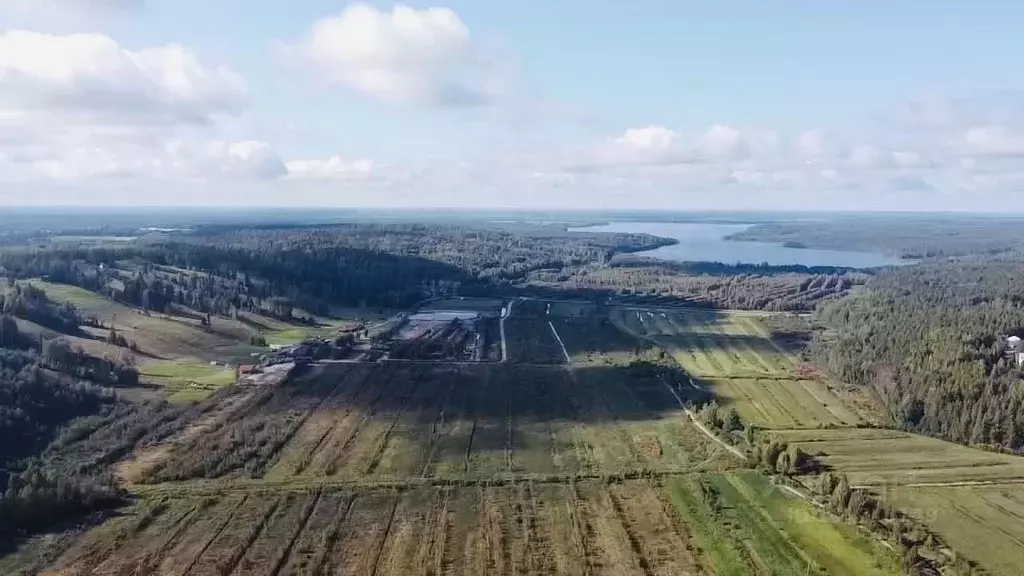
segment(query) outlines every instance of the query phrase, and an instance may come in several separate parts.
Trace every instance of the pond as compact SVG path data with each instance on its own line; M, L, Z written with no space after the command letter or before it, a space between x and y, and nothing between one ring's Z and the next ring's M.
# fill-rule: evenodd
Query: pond
M636 255L670 261L717 262L728 264L753 264L823 266L859 268L909 264L914 262L881 253L794 248L772 243L725 240L727 236L746 230L750 224L630 222L613 222L602 225L568 229L571 231L584 232L642 233L679 240L677 244L636 253Z

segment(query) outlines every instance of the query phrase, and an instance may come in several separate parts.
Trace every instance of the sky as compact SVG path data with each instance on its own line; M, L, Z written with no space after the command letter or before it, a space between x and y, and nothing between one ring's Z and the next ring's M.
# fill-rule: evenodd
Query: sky
M897 0L844 3L814 1L566 0L457 0L409 3L296 0L0 0L0 205L432 207L869 210L1020 212L1024 170L1024 3L1011 1Z

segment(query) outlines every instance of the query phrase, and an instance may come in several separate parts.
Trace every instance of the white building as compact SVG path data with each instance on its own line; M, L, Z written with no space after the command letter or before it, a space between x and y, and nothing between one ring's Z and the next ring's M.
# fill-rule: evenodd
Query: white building
M1017 336L1011 336L1007 338L1007 348L1010 350L1017 350L1021 348L1022 342L1021 338Z

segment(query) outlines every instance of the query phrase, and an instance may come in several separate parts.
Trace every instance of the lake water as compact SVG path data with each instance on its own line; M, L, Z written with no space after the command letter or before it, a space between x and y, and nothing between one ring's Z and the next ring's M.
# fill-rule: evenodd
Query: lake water
M605 225L568 229L571 231L588 232L642 233L679 240L678 244L636 253L636 255L672 261L699 261L752 264L766 263L773 265L834 266L857 268L866 268L889 265L907 264L912 262L878 253L790 248L778 244L762 242L732 241L724 239L729 235L749 229L751 225L741 224L631 222L613 222Z

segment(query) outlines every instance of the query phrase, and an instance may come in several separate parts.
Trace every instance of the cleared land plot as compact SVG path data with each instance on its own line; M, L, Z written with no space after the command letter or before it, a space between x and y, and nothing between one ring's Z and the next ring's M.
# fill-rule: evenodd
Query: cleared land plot
M809 503L788 495L773 487L767 478L753 471L727 475L689 476L667 482L668 498L692 533L694 542L702 551L703 561L713 573L722 576L761 574L880 575L899 574L897 559L869 537L858 532L856 527L826 517Z
M34 280L30 283L43 289L51 300L59 303L70 302L86 318L95 318L108 327L113 325L117 332L138 345L140 360L162 360L192 358L202 361L217 360L239 362L249 359L249 352L261 350L247 345L250 335L262 333L271 344L292 344L316 334L327 336L354 321L341 319L320 319L317 324L290 323L266 316L240 312L237 319L212 316L210 326L202 326L203 315L193 310L181 309L172 315L145 311L110 300L99 294L73 286ZM73 343L99 355L116 356L117 348L102 342L108 331L88 328L84 329L102 340L90 340L86 338L72 338Z
M537 364L565 364L566 360L561 348L545 317L519 315L518 305L505 323L506 336L509 358L509 362Z
M140 376L146 381L160 383L170 395L167 400L174 402L199 401L207 397L218 389L235 383L236 377L235 369L193 361L183 360L179 361L150 361L139 365Z
M589 302L582 302L556 301L551 303L547 313L553 316L574 318L575 317L586 317L594 315L598 311L598 307L594 304Z
M432 301L419 308L420 312L461 310L466 311L473 311L485 317L498 317L505 303L503 300L495 298L448 298Z
M818 456L829 466L847 475L854 486L879 486L1017 480L1024 479L1024 458L979 450L940 440L899 431L878 429L778 431L772 433L782 439L799 446L807 453Z
M614 308L610 315L613 322L623 330L657 344L672 354L687 373L716 396L719 402L734 406L744 420L764 428L781 429L827 426L854 426L864 421L828 384L820 380L797 376L798 360L770 338L769 332L757 314L708 310L682 311L663 311L634 308Z
M886 574L887 558L843 526L818 517L809 505L773 492L766 478L753 473L728 474L738 462L699 432L655 372L619 365L540 366L515 364L415 364L397 363L313 365L281 384L233 388L212 398L211 412L168 446L157 447L135 471L144 483L134 485L139 502L73 542L51 565L51 574L259 575L340 574L369 575L515 574L626 575L751 574ZM717 491L714 502L702 495L707 483Z
M781 379L710 378L700 380L701 384L709 388L720 401L735 406L743 420L764 428L781 429L816 428L822 425L831 426L854 426L860 422L859 417L853 412L821 382L812 380Z
M940 535L956 551L977 562L992 574L1006 576L1017 576L1024 573L1024 485L1018 484L948 487L900 487L886 492L887 500L906 513L923 521Z
M552 317L551 321L557 330L574 364L601 363L619 363L631 361L652 347L650 343L621 330L606 316L601 314L567 317Z
M573 368L509 365L338 364L315 366L279 386L254 390L222 419L163 452L164 461L150 464L149 483L194 478L263 478L277 482L309 482L328 479L332 483L399 482L411 479L449 479L453 480L560 476L571 477L650 472L669 473L725 468L735 463L691 425L674 396L656 376L615 366L589 366Z
M796 359L771 340L766 329L760 324L757 316L731 312L704 310L666 312L633 308L614 308L610 315L613 321L628 332L660 344L672 353L688 373L697 378L714 377L782 377L790 375L797 363Z
M670 506L665 506L659 489L643 480L610 485L594 482L571 484L538 484L524 482L502 486L419 488L406 491L370 490L264 495L165 498L158 502L145 501L122 516L91 531L54 563L49 574L230 574L247 575L350 574L359 575L522 574L681 575L702 573L686 534Z

